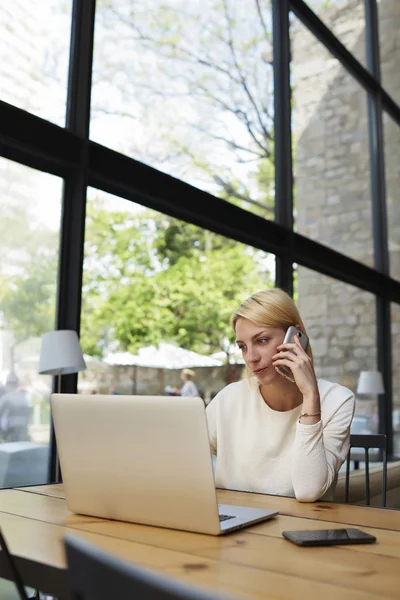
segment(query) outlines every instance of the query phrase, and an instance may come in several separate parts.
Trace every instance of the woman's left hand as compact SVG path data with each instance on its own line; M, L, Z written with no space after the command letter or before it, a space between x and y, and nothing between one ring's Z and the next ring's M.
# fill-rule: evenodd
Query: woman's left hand
M296 384L303 397L308 397L319 396L318 386L312 360L304 350L301 345L299 340L298 333L294 338L294 343L288 343L277 346L278 353L272 356L272 365L275 367L284 366L289 367L292 373Z

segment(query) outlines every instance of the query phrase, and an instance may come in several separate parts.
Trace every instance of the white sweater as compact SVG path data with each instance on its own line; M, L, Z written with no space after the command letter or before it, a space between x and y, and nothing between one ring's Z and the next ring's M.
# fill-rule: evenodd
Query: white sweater
M321 498L332 499L339 469L346 458L349 448L350 427L355 407L353 392L343 386L323 380L318 380L321 403L321 422L310 425L297 422L303 406L284 412L274 411L263 400L256 379L244 380L229 385L217 394L206 409L211 451L217 455L215 479L217 487L230 489L296 497L298 501L311 502Z

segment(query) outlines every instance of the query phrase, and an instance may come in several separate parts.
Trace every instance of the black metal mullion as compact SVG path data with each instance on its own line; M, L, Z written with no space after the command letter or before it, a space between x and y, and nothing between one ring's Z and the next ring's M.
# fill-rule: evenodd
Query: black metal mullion
M375 268L386 275L390 273L389 262L386 200L385 170L384 161L384 143L381 88L368 94L369 133L373 232ZM385 391L379 398L378 414L379 420L379 432L387 435L387 451L391 457L393 446L392 406L392 360L390 303L388 299L376 297L377 367L382 374ZM379 83L381 79L380 69L378 12L376 0L364 0L366 24L366 46L367 68Z
M380 88L373 92L368 93L369 133L371 180L371 193L372 199L374 250L375 268L385 274L389 275L389 262L386 202L385 169L384 164L384 144L382 106ZM379 35L378 30L378 18L376 0L364 0L366 21L366 45L367 67L378 82L380 81Z
M364 0L366 27L366 51L367 67L370 72L375 78L380 85L381 82L380 60L379 41L379 35L378 12L376 0Z
M81 146L81 140L70 132L61 127L0 100L0 155L30 167L62 177L67 176L76 165Z
M378 432L387 435L387 453L390 458L393 454L393 428L392 413L393 409L392 396L392 355L391 326L390 303L385 299L377 297L376 301L377 345L378 352L377 359L377 368L382 374L385 389L384 394L378 396L378 419L379 419Z
M95 0L74 0L72 16L70 61L66 121L67 129L81 138L81 144L77 168L65 181L64 188L57 301L57 329L73 329L79 334L80 324L85 222L88 169L88 162L91 80L93 52L95 9ZM57 464L57 452L54 432L52 427L51 444L51 455L49 476L51 480L59 479ZM61 392L77 393L77 374L62 377Z
M291 230L293 226L293 182L292 159L291 120L290 56L289 13L288 0L272 0L274 91L274 120L275 142L274 150L275 174L275 220L278 224ZM293 296L293 258L288 251L282 253L278 253L276 257L276 270L275 283Z
M73 7L71 37L70 68L69 73L67 106L66 127L86 140L89 135L91 87L93 56L95 10L96 0L74 0Z
M224 201L181 181L97 144L90 142L89 185L142 204L151 208L182 219L262 250L291 258L296 262L316 271L391 300L400 304L400 282L395 281L357 261L315 241Z
M278 253L280 254L276 254L275 282L275 286L280 288L287 292L291 296L293 296L294 290L293 268L293 264L295 261L290 254Z

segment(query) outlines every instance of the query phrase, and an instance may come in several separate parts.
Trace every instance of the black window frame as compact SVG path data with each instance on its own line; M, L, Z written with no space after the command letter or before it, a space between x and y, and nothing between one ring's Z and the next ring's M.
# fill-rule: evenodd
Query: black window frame
M89 139L91 81L96 1L92 0L73 0L66 128L61 127L0 100L0 156L63 178L64 184L58 283L56 329L80 329L84 237L87 187L91 186L197 225L275 255L277 263L276 284L293 294L293 263L301 265L374 294L376 298L376 316L378 368L383 374L385 390L379 401L379 432L388 435L388 455L393 451L392 412L392 370L390 306L391 302L400 304L400 282L390 278L386 217L386 198L384 164L384 146L382 120L385 110L400 127L400 107L381 86L377 5L375 0L364 0L366 20L366 68L356 59L302 0L272 0L275 109L275 221L268 221L262 218ZM371 268L293 231L293 184L291 139L290 42L289 19L291 10L341 63L367 92L368 100L373 227L375 268ZM52 430L49 481L56 481L56 443ZM77 391L77 375L62 377L62 392Z

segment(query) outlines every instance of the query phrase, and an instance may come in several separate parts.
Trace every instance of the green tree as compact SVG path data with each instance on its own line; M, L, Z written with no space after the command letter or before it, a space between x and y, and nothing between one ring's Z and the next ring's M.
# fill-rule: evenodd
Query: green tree
M271 284L268 271L257 259L257 252L233 241L170 217L145 210L136 215L108 211L91 205L88 216L84 285L82 320L83 344L88 353L101 355L109 343L117 341L121 349L136 352L139 347L166 341L173 341L186 348L205 353L226 349L227 341L233 339L229 321L232 312L246 295Z
M146 0L145 4L122 0L98 0L96 19L96 42L92 113L94 135L101 119L104 131L112 131L108 124L125 125L118 140L109 141L101 134L98 140L183 179L266 218L274 216L274 164L272 71L270 0L251 0L244 4L229 0L205 0L200 4L179 1L167 4L161 0ZM192 225L149 211L137 215L117 214L91 206L87 223L82 323L86 351L101 354L116 340L122 349L136 351L139 346L170 340L199 351L219 350L231 336L229 320L232 311L246 294L270 284L268 273L257 258L257 252ZM104 93L111 81L114 94Z
M2 283L0 297L0 312L3 318L3 328L11 332L13 337L13 342L10 347L11 372L15 372L15 351L18 345L31 338L40 336L45 332L53 329L55 324L55 307L57 272L57 256L53 247L56 237L53 232L42 231L40 245L37 239L36 251L25 264L20 260L18 272L11 275L4 274L0 276ZM50 245L45 248L44 243L46 236ZM34 246L32 237L29 242Z

